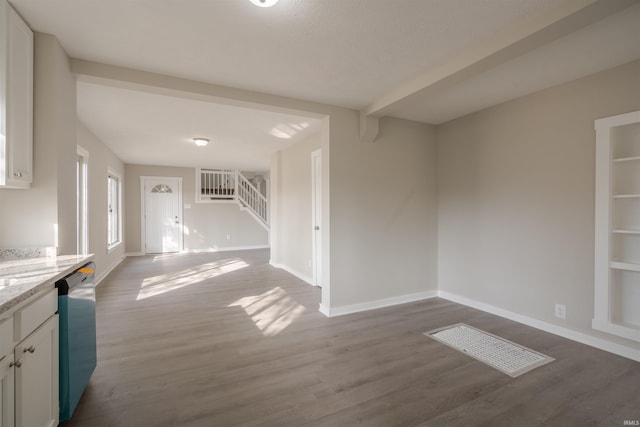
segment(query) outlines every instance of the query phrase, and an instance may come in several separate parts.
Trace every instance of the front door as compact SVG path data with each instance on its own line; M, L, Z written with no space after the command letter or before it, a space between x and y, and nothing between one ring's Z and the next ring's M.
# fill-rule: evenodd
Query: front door
M144 233L145 253L160 253L177 252L182 249L182 210L181 178L142 177L142 186L144 193Z

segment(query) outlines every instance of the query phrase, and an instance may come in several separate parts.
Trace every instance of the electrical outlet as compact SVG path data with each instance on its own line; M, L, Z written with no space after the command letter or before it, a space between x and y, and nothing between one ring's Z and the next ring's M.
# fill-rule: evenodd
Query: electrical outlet
M566 306L561 304L555 304L555 316L558 318L562 319L566 319Z
M231 234L226 234L226 239L229 240L231 239Z

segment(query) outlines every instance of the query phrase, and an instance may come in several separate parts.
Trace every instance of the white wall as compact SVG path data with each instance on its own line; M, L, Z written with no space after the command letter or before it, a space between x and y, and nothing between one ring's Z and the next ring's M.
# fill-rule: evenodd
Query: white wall
M271 184L272 182L271 205L276 204L278 214L271 220L272 234L272 243L271 263L282 266L308 282L313 283L312 252L312 180L311 153L321 147L321 134L317 133L275 154L272 159Z
M141 213L140 176L159 176L182 177L183 204L192 206L188 208L183 208L183 220L185 229L184 242L184 250L189 251L200 251L238 249L262 247L268 247L268 232L254 220L246 211L241 211L238 205L234 203L195 203L195 168L136 165L126 164L125 169L126 178L125 193L125 219L126 253L138 253L143 252L141 248Z
M75 132L76 120L76 106L75 77L70 73L68 57L54 36L35 32L34 45L34 179L31 190L14 190L0 189L0 247L17 248L58 246L59 254L72 254L76 252L75 174L76 150Z
M123 162L78 120L76 129L77 135L77 144L89 152L88 164L88 251L95 255L97 280L99 280L122 260L124 256L125 242L109 251L107 249L107 183L108 169L118 174L122 181L122 191L124 191L126 179L124 166Z
M374 143L362 143L358 137L358 116L355 111L352 116L331 117L331 308L337 308L437 290L436 152L435 129L430 125L404 120L387 118L382 120L378 137ZM351 136L348 141L334 143L334 133Z
M614 338L591 329L594 303L594 242L595 144L594 119L623 113L640 109L640 60L627 65L546 90L473 114L438 127L438 264L439 286L441 290L533 318L638 348L640 344ZM554 303L567 305L567 321L554 318Z
M359 113L355 110L221 86L81 60L73 60L73 70L88 81L187 98L291 113L322 120L321 140L322 158L322 221L320 225L323 244L322 287L322 303L325 308L340 307L418 293L436 289L436 244L435 141L433 127L403 120L383 120L380 137L372 144L362 143L359 136ZM373 193L375 186L390 192L386 194ZM128 185L135 179L127 169ZM272 206L272 221L277 213L277 206ZM127 243L135 245L131 237L127 230ZM128 219L139 215L139 211L127 214ZM126 249L132 252L139 250L138 245ZM139 231L131 230L131 236L139 236Z

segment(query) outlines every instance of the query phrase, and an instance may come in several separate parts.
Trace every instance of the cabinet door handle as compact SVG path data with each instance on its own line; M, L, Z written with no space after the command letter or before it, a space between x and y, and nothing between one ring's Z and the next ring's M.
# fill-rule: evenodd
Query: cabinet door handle
M20 178L21 178L23 174L21 173L23 172L18 172L14 173L14 176Z
M24 349L23 352L25 353L30 352L28 353L33 353L35 352L35 348L32 344L30 347Z
M14 367L20 368L22 365L22 361L20 360L18 360L14 362L10 362L9 366L10 368L16 366Z

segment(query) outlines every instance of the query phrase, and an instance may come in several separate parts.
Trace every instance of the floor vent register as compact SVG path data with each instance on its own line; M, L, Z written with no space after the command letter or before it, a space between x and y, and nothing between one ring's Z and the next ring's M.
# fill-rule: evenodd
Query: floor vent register
M517 344L462 323L426 332L423 334L476 359L514 378L540 366L545 365L555 359Z

